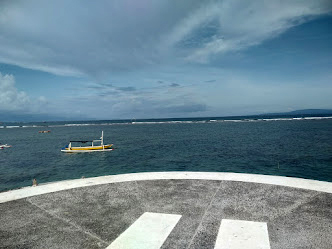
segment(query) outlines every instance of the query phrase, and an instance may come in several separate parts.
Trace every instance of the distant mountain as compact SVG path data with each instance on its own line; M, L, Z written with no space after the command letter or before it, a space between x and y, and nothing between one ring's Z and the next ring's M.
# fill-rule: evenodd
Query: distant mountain
M273 116L286 115L320 115L318 114L324 115L331 114L332 116L332 109L303 109L301 110L297 110L289 112L276 113L272 113L262 114L260 115L269 115Z

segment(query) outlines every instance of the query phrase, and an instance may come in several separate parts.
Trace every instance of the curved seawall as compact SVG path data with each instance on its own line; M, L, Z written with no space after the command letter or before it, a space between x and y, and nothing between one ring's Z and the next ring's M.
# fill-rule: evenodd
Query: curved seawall
M329 193L332 193L332 183L328 182L304 179L298 178L277 176L265 175L234 173L195 172L150 172L146 173L137 173L105 176L72 180L62 181L50 183L33 187L26 187L21 189L8 191L6 192L0 193L0 203L43 194L76 188L105 184L135 181L158 180L169 180L173 179L190 180L206 180L229 181L235 181L256 183L269 184L290 187L311 190Z

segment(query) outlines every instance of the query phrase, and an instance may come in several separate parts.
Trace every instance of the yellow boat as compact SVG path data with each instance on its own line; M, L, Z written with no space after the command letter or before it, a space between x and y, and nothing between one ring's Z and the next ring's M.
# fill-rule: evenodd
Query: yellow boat
M112 146L114 145L112 144L107 144L105 145L103 141L103 132L102 130L102 135L100 139L99 140L85 141L79 140L81 141L70 141L68 145L60 150L63 152L69 153L88 152L107 151L109 151L113 150ZM87 143L91 143L91 145L89 146L72 146L72 143L79 143L83 144ZM95 142L99 143L100 141L100 145L96 145L94 144Z

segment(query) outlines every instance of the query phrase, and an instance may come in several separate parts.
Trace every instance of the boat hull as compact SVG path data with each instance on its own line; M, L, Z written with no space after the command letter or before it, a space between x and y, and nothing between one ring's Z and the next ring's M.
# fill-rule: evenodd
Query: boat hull
M69 153L81 153L96 152L111 151L115 149L111 148L110 149L106 149L94 150L61 150L62 152Z
M71 153L88 152L92 152L109 151L113 150L112 145L111 143L111 145L97 146L92 146L80 147L76 147L66 148L61 150L62 152Z
M1 144L0 147L1 149L5 148L9 148L13 146L5 144Z

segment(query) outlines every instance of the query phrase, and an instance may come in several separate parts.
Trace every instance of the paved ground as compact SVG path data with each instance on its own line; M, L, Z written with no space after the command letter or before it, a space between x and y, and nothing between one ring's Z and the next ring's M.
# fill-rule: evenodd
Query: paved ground
M143 222L142 215L146 213L169 214L177 215L173 226L162 241L161 248L215 248L217 237L220 243L219 233L222 220L237 220L259 222L254 224L267 224L268 238L271 249L294 249L299 248L332 249L332 194L324 192L258 183L236 181L214 180L166 179L164 180L130 181L105 184L66 190L0 203L0 248L108 248L122 234L128 234L134 223L139 227L138 220ZM267 247L253 247L249 245L245 248L269 248ZM239 248L235 246L230 248Z

